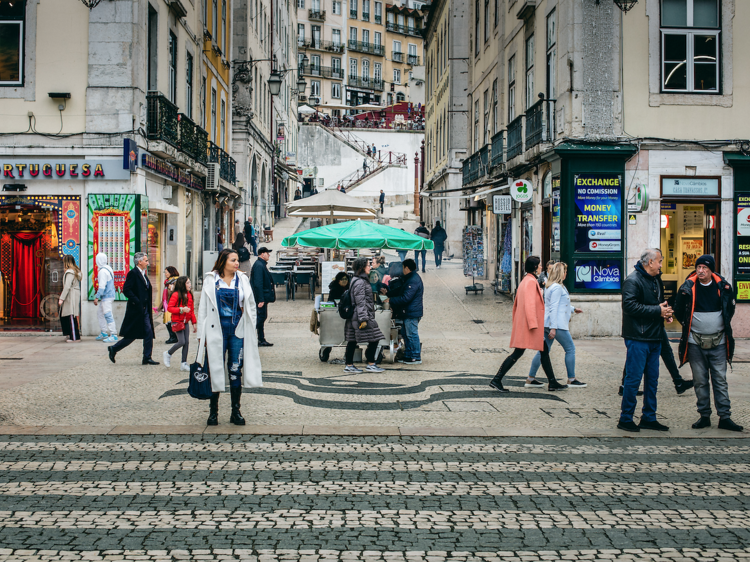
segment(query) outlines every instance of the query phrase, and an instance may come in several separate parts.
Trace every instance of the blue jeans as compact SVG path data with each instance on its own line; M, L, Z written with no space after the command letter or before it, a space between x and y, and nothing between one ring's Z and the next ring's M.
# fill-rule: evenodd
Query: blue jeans
M435 263L438 268L442 263L442 259L443 249L438 249L437 247L434 249Z
M647 342L625 339L625 343L627 348L626 369L621 410L620 422L632 422L635 409L637 402L636 397L642 378L644 381L644 389L641 421L656 422L657 393L659 370L659 361L662 342Z
M401 263L402 262L406 259L407 253L407 251L403 250L397 250Z
M556 334L554 339L548 338L549 329L545 328L545 335L548 349L550 350L554 341L559 341L565 352L565 362L568 380L575 380L575 346L571 335L568 330L556 329ZM529 373L529 378L535 378L537 372L541 364L541 352L537 352L532 361Z
M427 251L425 250L415 250L415 261L417 268L418 271L419 267L419 259L421 253L422 261L422 270L424 273L426 266L426 255Z
M404 357L407 359L416 359L421 360L421 346L418 331L418 325L421 318L408 318L403 320L404 329L402 334L405 342L405 348Z
M229 366L229 375L230 387L235 388L241 387L242 378L243 356L243 344L244 340L235 336L235 332L237 324L232 321L232 317L228 317L220 316L223 339L223 356Z

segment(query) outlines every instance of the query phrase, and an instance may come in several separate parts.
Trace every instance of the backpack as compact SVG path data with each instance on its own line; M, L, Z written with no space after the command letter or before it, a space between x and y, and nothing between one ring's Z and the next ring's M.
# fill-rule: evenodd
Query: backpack
M354 304L351 297L351 290L354 284L355 278L353 278L348 289L344 292L339 302L338 309L339 314L342 319L348 320L353 318L354 312Z
M249 260L250 258L250 254L247 248L243 246L238 251L238 257L240 262L245 262Z

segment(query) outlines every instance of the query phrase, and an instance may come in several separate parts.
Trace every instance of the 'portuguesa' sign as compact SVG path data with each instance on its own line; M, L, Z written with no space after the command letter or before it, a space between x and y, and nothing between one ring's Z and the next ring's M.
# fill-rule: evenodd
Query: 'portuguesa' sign
M123 170L121 158L97 158L95 159L24 159L0 160L0 167L3 181L44 180L130 180L129 171Z

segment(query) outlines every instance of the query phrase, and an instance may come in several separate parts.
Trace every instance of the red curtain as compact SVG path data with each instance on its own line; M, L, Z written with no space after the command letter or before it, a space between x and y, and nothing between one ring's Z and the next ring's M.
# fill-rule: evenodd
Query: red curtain
M36 318L40 316L41 289L41 258L37 256L41 251L43 232L17 232L11 234L13 241L13 261L12 284L11 318Z

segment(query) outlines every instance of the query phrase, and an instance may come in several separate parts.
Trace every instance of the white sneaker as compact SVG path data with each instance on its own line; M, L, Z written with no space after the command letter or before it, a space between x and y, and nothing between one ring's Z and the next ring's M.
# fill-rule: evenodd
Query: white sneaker
M186 362L182 362L180 365L180 371L190 372L190 367L188 363Z
M376 364L374 365L370 365L368 364L365 370L368 372L371 372L380 373L385 371L385 369L380 367Z
M354 366L345 366L344 371L346 373L353 373L355 374L362 373L364 372L360 369Z
M171 357L167 350L163 354L163 358L165 367L170 367L171 365Z

